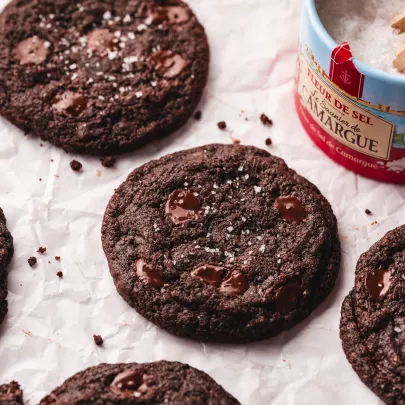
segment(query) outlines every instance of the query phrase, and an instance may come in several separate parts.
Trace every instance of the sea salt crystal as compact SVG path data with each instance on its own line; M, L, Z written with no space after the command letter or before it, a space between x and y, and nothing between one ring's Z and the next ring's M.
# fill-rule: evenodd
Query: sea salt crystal
M103 19L106 20L110 20L112 16L110 11L108 11L103 14Z
M394 326L394 331L397 333L401 333L402 332L401 328L400 328L396 326L395 328Z
M375 0L340 0L338 6L335 1L325 0L316 0L317 9L322 22L326 29L334 40L339 44L346 41L350 44L354 57L380 70L399 75L400 74L393 65L396 52L405 41L405 34L399 35L397 31L391 28L391 22L395 17L404 12L405 8L403 0L391 0L387 1Z

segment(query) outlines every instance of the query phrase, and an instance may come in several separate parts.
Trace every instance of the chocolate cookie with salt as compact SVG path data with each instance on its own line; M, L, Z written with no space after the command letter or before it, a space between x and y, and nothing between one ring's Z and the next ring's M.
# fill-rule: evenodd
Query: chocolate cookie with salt
M268 338L290 328L305 318L319 305L332 289L338 273L340 261L340 251L336 219L329 204L315 186L288 168L282 160L254 147L235 145L209 145L170 155L136 169L116 191L107 207L102 228L103 245L117 289L124 299L142 315L164 329L177 335L205 341L230 342L245 342Z
M160 362L141 364L134 363L122 364L101 364L78 373L66 381L40 402L40 405L102 405L106 404L113 405L117 404L136 405L161 405L165 404L176 405L240 405L238 401L229 394L210 377L203 372L184 364L173 362L160 361Z
M18 383L14 381L12 383L0 385L0 405L22 405L24 404L23 399L23 393Z
M364 384L372 390L388 405L405 405L405 399L405 229L404 225L388 233L360 257L356 267L355 286L346 298L342 307L340 333L344 350L348 360Z
M132 150L151 140L171 133L182 126L191 116L201 96L208 74L209 48L204 30L190 8L180 0L117 0L109 1L85 0L78 2L67 0L12 0L0 16L0 113L26 132L31 132L70 152L97 155L112 155Z
M6 226L6 219L3 212L0 207L0 324L3 322L8 310L7 299L7 277L8 275L7 266L11 260L14 251L13 246L13 239L11 235Z

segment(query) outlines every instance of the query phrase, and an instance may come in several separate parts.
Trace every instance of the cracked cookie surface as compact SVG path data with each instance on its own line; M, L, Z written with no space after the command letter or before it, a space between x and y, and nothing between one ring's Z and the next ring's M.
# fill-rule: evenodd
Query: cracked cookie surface
M119 364L102 364L87 369L74 375L57 388L48 396L41 401L39 405L102 405L106 404L147 405L159 405L163 404L178 405L240 405L238 401L229 394L210 377L206 373L184 364L176 362L159 361L159 362L140 364L135 363Z
M68 0L13 0L0 15L0 113L23 130L38 135L66 151L94 155L111 155L130 151L153 139L167 135L184 125L191 116L200 99L208 74L209 48L204 30L190 8L180 0L84 0L79 3Z
M405 405L405 316L405 226L401 226L389 232L360 257L356 267L355 286L343 303L341 316L340 333L344 350L348 360L362 381L382 399L387 405Z
M136 169L116 191L107 208L102 229L103 246L117 290L127 302L146 318L173 334L200 340L234 343L265 339L292 327L310 314L330 292L336 280L340 263L340 250L336 219L328 202L315 186L288 168L282 160L254 147L231 145L210 145L166 156Z

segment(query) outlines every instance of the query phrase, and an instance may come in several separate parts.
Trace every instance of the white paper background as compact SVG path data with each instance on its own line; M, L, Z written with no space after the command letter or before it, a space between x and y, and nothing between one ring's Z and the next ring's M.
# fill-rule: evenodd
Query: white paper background
M294 109L293 94L301 0L188 0L207 30L212 50L212 61L209 83L200 107L203 112L203 121L189 123L184 129L167 139L151 144L141 151L119 158L115 169L103 169L98 159L78 156L85 169L79 175L69 168L72 156L33 137L28 137L0 118L0 205L4 210L15 241L15 256L9 268L9 314L0 330L0 382L17 379L24 387L26 400L32 405L74 373L101 362L144 362L162 359L184 361L207 372L245 405L378 405L378 399L362 385L348 363L341 348L338 331L341 303L353 284L354 268L359 255L388 231L403 223L405 187L382 184L356 176L335 164L313 145L302 129ZM284 158L288 164L317 185L332 204L339 221L343 263L336 287L324 304L305 322L272 340L255 344L235 346L196 343L171 336L142 318L123 301L115 290L101 246L100 229L103 213L114 189L123 181L131 170L147 161L178 150L214 142L230 143L230 134L217 130L216 122L225 120L232 135L244 143L266 148L264 142L269 135L273 141L271 152ZM276 122L273 128L264 127L257 118L264 111ZM92 334L101 334L106 342L103 348L95 347ZM31 269L26 262L31 254L39 257L38 267ZM47 246L47 254L40 257L35 252L39 246ZM367 207L376 214L371 218L363 213ZM55 275L61 269L65 276L62 281ZM54 260L55 254L62 257L60 264Z

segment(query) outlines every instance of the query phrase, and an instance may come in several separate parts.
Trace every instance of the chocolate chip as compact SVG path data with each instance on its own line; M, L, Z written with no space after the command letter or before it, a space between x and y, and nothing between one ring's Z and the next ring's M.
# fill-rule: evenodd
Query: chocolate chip
M291 196L287 196L285 197L281 196L277 198L276 203L276 208L279 212L281 218L288 222L296 222L298 223L303 221L308 216L300 200L295 197Z
M263 114L265 113L261 114L260 118L261 122L265 125L273 125L273 121L265 114Z
M196 113L195 111L194 118L196 120L201 120L202 116L202 112L201 111L197 111Z
M63 278L63 273L64 272L60 271L58 273L57 271L57 275L59 278Z
M186 67L187 63L185 59L181 55L174 53L171 51L160 51L162 52L154 53L151 57L151 61L158 73L162 76L166 78L173 78L181 73L182 70Z
M98 346L102 346L104 342L102 337L99 335L95 335L93 336L95 344Z
M365 212L367 215L372 215L372 212L368 209L366 209Z
M265 141L265 144L268 146L272 145L272 140L269 138L268 137Z
M139 278L145 282L145 283L157 288L164 287L165 282L163 278L155 268L150 265L146 263L141 259L137 260L135 265L136 267L136 272Z
M101 159L101 162L102 166L107 167L105 168L110 168L114 167L116 160L114 157L105 157Z
M82 169L82 165L79 161L75 160L72 160L70 163L70 165L73 171L80 171Z
M87 105L87 101L85 97L79 93L75 93L70 91L65 92L56 96L52 103L52 108L59 112L66 113L72 116L77 117L85 110Z
M220 121L222 122L218 122L217 127L218 125L218 128L222 130L226 129L227 126L225 121Z
M191 191L185 190L176 190L172 193L171 193L167 201L165 209L165 213L170 217L175 224L179 224L190 220L197 219L201 206L200 201Z
M39 247L37 251L37 252L41 254L45 253L47 249L44 247Z
M34 267L37 263L37 259L34 257L30 257L28 260L28 264L32 267Z

